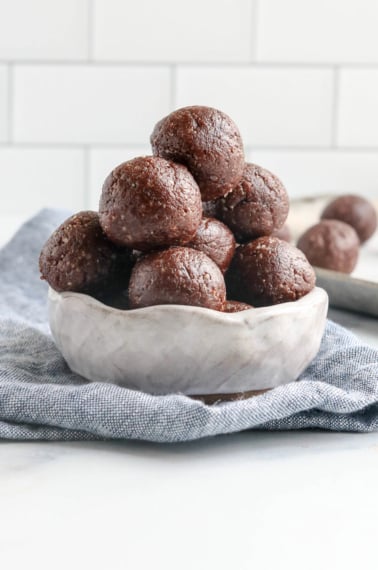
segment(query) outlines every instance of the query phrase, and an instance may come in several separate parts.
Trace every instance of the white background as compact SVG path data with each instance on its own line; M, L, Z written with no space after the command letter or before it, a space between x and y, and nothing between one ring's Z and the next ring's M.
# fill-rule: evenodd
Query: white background
M27 215L46 205L76 209L97 207L102 182L113 166L135 155L149 153L149 135L156 121L173 109L186 104L204 104L216 106L230 114L239 125L243 135L248 158L273 170L283 179L291 196L333 192L358 192L370 197L378 194L378 0L56 0L0 0L0 187L3 216Z

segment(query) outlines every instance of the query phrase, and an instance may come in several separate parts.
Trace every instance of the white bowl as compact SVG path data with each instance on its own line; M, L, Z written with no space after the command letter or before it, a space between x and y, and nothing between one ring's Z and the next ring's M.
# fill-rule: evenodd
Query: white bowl
M153 394L181 393L190 395L231 394L269 389L295 380L317 354L324 329L328 305L328 298L324 289L317 288L298 301L233 313L223 313L204 308L176 305L162 305L127 311L118 310L105 305L87 295L69 292L59 293L49 289L49 316L51 330L57 346L71 369L88 380L112 383Z

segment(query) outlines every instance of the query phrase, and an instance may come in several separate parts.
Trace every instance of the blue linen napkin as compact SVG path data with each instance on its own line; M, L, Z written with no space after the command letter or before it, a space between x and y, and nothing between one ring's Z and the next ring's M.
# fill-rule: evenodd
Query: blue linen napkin
M74 440L107 438L122 439L136 439L160 442L186 441L204 437L250 429L286 430L291 429L318 428L333 430L366 432L378 429L378 351L363 345L349 332L328 320L319 354L297 381L275 389L252 399L209 406L182 395L154 396L104 383L91 383L71 372L55 346L50 334L47 319L47 284L39 279L38 260L40 249L50 234L70 213L61 211L43 210L23 226L14 237L0 252L0 438L32 440Z

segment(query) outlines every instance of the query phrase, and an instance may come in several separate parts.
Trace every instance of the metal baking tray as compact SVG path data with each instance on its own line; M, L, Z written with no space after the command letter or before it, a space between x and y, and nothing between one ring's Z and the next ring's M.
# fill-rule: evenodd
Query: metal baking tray
M339 308L351 311L355 311L378 317L378 283L361 279L333 271L319 268L315 268L317 279L317 285L327 291L329 298L330 305Z
M330 305L345 310L364 313L378 318L378 230L373 237L361 247L358 262L354 272L350 275L315 267L317 278L317 285L325 289L329 295ZM335 195L328 195L317 197L292 200L288 222L295 244L300 235L309 227L319 221L320 214L327 203L333 199ZM378 212L378 199L369 198L376 207Z

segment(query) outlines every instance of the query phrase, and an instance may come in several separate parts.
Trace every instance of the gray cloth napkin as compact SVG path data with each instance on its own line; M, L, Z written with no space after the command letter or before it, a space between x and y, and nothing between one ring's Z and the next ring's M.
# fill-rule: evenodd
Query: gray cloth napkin
M318 356L297 381L247 400L209 406L181 395L154 396L103 383L91 383L71 372L55 346L50 334L47 319L47 285L39 279L38 258L41 247L52 231L68 216L67 212L44 210L25 224L14 237L0 252L0 438L34 440L72 440L108 438L123 439L137 439L161 442L183 441L251 429L265 429L278 430L313 428L347 431L371 431L378 428L378 351L363 345L350 333L341 327L328 321Z

